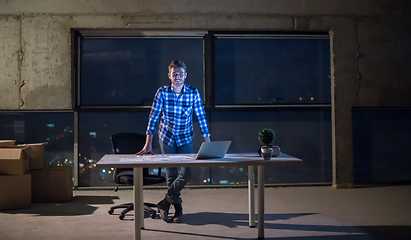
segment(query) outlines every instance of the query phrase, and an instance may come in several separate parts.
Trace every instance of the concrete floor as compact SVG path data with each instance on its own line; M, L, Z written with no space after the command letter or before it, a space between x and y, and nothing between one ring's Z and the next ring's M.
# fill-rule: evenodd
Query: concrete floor
M265 205L265 239L301 239L305 240L318 239L354 240L411 239L411 185L398 185L394 186L376 186L337 190L330 187L302 187L266 188ZM31 209L4 211L0 212L0 240L46 240L50 239L65 240L74 240L81 239L94 240L133 239L133 212L121 221L118 217L119 211L110 216L107 211L111 205L132 201L132 191L126 190L117 192L109 191L74 191L75 196L70 202L59 204L32 204ZM160 219L152 219L147 216L142 234L143 239L191 240L208 239L257 239L257 228L248 228L248 201L246 188L236 188L232 189L183 189L184 222L180 224L165 223ZM144 190L145 202L157 203L164 195L164 190Z

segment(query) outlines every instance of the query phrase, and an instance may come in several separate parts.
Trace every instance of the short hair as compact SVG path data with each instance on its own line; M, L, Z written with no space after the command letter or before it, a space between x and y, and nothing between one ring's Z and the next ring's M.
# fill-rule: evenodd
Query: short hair
M168 67L169 71L171 71L171 69L176 68L183 68L186 73L186 65L183 61L177 60L173 60L175 61L172 61Z

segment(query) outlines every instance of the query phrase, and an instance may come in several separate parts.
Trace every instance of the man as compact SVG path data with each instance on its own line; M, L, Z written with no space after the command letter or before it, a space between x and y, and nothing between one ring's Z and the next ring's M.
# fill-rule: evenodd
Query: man
M159 127L159 143L162 154L181 153L193 153L193 128L192 113L194 111L198 119L201 131L205 141L209 143L210 139L205 113L199 92L196 88L184 83L187 75L185 62L176 60L171 62L168 68L169 70L168 77L172 82L158 89L155 95L149 118L146 134L146 143L142 150L136 154L140 155L149 153L153 154L152 149L152 139L156 131L155 127L159 117L161 117ZM191 172L189 168L185 167L178 168L166 168L166 175L168 191L164 199L160 201L157 205L160 216L165 222L174 222L178 223L182 221L182 201L180 192L188 182L191 176ZM168 219L169 209L172 204L176 210L173 219Z

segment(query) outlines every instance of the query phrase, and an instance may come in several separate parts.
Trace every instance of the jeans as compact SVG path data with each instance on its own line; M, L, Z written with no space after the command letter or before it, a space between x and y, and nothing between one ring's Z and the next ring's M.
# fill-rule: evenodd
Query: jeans
M169 203L182 203L181 195L180 193L181 191L191 178L191 169L187 167L179 167L181 168L174 167L166 168L166 178L168 190L167 193L166 198ZM159 142L161 151L163 154L182 153L193 153L193 143L191 142L187 144L177 147L175 142L172 147L164 143L160 138Z

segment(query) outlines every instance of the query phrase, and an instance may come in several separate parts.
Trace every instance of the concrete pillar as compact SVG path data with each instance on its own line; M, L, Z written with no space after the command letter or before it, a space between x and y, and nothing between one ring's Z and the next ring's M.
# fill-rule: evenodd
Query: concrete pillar
M19 16L11 16L1 17L0 15L0 41L1 39L0 48L0 109L17 109L21 106L20 93L20 89L21 85L20 80L21 52L21 22Z
M67 16L35 16L33 17L26 17L22 19L22 32L21 37L23 57L21 68L21 104L20 109L71 109L71 63L70 36L71 18Z

